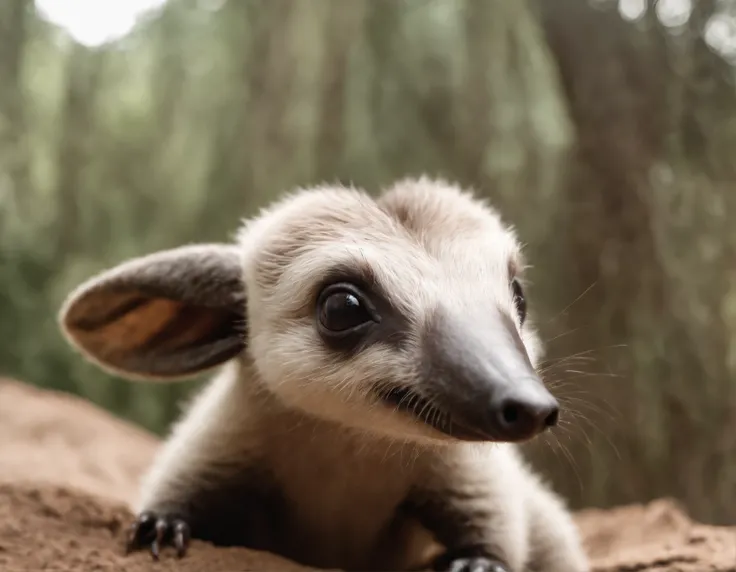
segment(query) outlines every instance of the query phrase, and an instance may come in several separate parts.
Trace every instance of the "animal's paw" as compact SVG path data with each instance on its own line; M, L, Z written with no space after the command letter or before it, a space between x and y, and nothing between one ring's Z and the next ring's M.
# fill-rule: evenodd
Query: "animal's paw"
M442 567L443 572L509 572L508 568L503 564L497 560L478 556L475 557L457 558L450 561L447 565Z
M161 548L166 545L171 545L175 547L177 556L180 558L184 556L187 550L190 538L190 527L183 519L167 515L160 515L152 511L143 511L136 519L130 527L126 548L126 554L130 553L148 546L153 559L158 560Z

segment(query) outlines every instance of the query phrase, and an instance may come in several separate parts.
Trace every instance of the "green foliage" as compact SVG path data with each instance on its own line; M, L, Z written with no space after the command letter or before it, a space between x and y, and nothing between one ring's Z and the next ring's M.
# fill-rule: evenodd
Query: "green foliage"
M126 258L189 242L230 239L241 220L294 186L335 180L375 189L395 178L423 172L455 179L490 197L519 229L533 264L533 309L551 350L546 374L570 410L566 426L531 452L574 505L607 505L665 495L679 497L698 518L719 522L736 520L736 443L736 276L734 272L736 195L732 191L736 134L733 70L705 40L709 22L724 16L728 3L701 2L677 29L665 27L649 7L635 23L621 19L613 1L557 0L552 3L497 0L225 0L172 0L142 21L130 36L98 49L86 49L34 14L30 0L9 0L0 11L0 279L0 372L32 383L75 393L161 434L178 412L178 404L201 382L151 386L114 379L75 355L61 337L55 318L63 297L83 279Z

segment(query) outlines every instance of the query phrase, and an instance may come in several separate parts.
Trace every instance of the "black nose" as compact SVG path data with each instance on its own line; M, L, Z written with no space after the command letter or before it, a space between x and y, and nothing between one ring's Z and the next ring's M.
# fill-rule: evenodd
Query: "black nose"
M508 396L499 400L493 407L493 413L499 438L509 441L523 441L531 438L547 429L556 425L558 421L559 406L556 400L550 396L546 398L541 397L529 398Z

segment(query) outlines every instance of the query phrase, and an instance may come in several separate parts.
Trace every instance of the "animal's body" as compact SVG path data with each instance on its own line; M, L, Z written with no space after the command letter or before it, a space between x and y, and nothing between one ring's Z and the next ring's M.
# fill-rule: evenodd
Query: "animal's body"
M179 420L143 484L138 519L132 528L131 547L150 546L156 557L162 544L172 542L183 556L190 535L222 545L238 545L272 551L312 566L353 570L408 570L431 566L438 569L522 572L588 572L588 566L575 526L562 501L526 465L514 445L557 423L557 404L533 370L540 353L540 343L526 316L526 303L520 281L524 266L515 234L490 207L445 182L423 179L401 181L376 200L355 189L319 188L295 192L244 225L235 244L189 246L137 259L97 276L73 292L60 314L66 335L92 362L132 378L174 379L223 365Z

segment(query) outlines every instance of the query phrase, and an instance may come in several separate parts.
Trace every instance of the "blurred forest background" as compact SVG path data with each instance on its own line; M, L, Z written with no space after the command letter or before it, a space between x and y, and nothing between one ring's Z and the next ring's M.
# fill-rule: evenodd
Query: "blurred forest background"
M490 197L519 229L533 265L530 305L548 343L549 378L571 410L565 426L530 452L574 506L606 506L667 495L679 498L696 518L715 523L736 523L736 33L736 0L148 0L151 8L136 19L124 10L142 1L2 0L0 10L0 373L38 385L73 392L161 434L178 412L178 403L202 381L148 386L107 376L72 352L60 336L55 317L63 297L82 280L129 257L189 242L230 239L241 220L292 186L328 181L352 182L372 191L400 176L424 173L452 178ZM119 31L104 37L102 10Z

